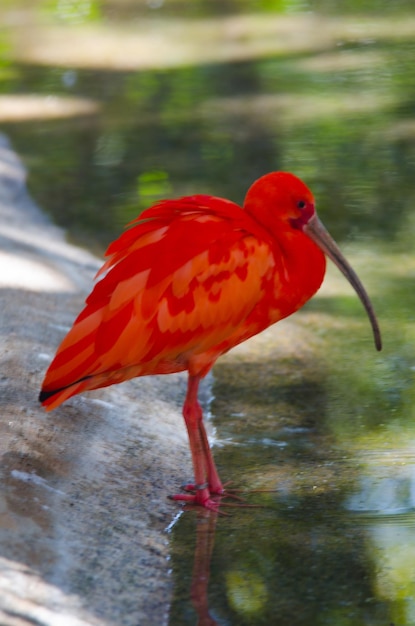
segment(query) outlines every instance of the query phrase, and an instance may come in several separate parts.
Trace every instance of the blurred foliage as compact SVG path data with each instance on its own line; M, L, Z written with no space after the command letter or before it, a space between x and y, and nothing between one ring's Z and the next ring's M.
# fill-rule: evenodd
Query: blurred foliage
M19 79L3 81L25 84L41 93L59 92L96 96L98 91L106 97L105 118L92 123L88 120L60 123L25 124L8 128L16 146L30 165L30 186L37 199L60 223L75 230L86 229L105 240L114 236L120 227L120 221L131 219L144 207L136 192L136 177L147 171L164 170L170 181L172 195L200 192L226 196L241 202L248 186L256 177L274 169L287 169L295 172L306 180L316 195L320 212L338 238L368 232L390 239L412 214L415 192L412 184L415 159L415 141L410 137L387 135L388 126L405 117L388 107L376 113L336 114L336 108L323 119L284 123L275 115L267 118L253 112L209 115L209 101L225 96L229 85L222 89L225 72L239 76L242 80L231 79L234 100L262 89L261 74L269 68L277 78L277 94L287 89L303 101L323 87L316 79L287 72L283 62L263 61L238 67L226 66L126 75L99 75L91 84L91 73L77 71L73 88L64 87L68 71L27 71L22 67L18 68ZM331 92L340 100L344 87L327 76L323 90L328 98ZM275 93L269 80L265 80L268 93ZM130 212L126 213L124 199L127 195ZM100 205L99 216L91 204ZM348 71L349 90L351 77Z
M394 127L412 116L415 93L413 66L414 43L364 41L308 54L301 53L260 60L142 72L98 72L68 68L31 66L4 61L4 71L0 72L0 93L21 93L56 94L93 98L104 106L98 119L76 119L62 122L46 121L4 126L28 164L30 188L41 205L76 236L91 237L104 244L118 233L124 222L134 218L145 206L145 197L137 191L137 177L156 171L164 172L171 196L199 192L225 196L241 203L251 181L269 170L288 169L303 177L316 194L319 210L337 238L366 234L390 240L413 226L411 217L415 193L412 182L415 162L415 133L394 133ZM202 15L211 12L263 11L286 12L305 9L326 12L349 10L352 3L296 2L193 2L162 2L157 9L148 2L101 2L89 0L49 0L40 4L40 9L69 23L112 19L125 10L167 13L175 8L177 16ZM367 11L386 10L386 3L374 2L354 3ZM368 108L351 105L367 98L373 102ZM324 67L325 54L334 56L333 67ZM269 111L261 112L262 97L271 101ZM353 61L350 67L341 65L345 56Z
M43 0L40 6L41 11L48 16L67 24L75 24L86 23L99 20L101 17L101 0Z

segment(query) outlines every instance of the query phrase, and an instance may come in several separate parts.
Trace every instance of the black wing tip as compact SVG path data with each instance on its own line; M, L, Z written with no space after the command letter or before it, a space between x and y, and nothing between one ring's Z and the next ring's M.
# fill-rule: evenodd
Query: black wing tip
M56 394L58 390L48 391L41 390L38 398L39 402L43 404L46 401L52 396Z
M68 385L48 391L42 389L39 394L38 398L39 402L43 404L45 402L50 398L55 395L67 389L73 385L75 385L75 384L83 381L92 378L91 374L86 376Z

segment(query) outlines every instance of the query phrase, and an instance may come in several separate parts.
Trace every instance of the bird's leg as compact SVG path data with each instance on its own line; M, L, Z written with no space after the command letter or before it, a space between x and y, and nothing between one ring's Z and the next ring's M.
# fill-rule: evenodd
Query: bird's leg
M204 452L209 488L211 493L217 494L221 495L224 494L224 488L219 476L213 457L208 440L203 420L200 420L199 424L199 428L200 438L202 442Z
M171 497L175 500L181 500L204 506L207 508L216 508L217 504L210 499L211 494L220 494L224 493L223 487L217 472L210 449L205 429L203 423L203 416L201 407L198 401L198 390L200 379L198 376L189 376L187 392L183 408L183 414L188 432L190 446L194 470L195 480L195 484L187 488L194 490L196 494L179 494Z

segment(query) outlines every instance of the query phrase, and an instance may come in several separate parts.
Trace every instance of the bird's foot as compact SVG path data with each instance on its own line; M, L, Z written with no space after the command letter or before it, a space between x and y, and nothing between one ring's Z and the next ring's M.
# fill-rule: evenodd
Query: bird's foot
M238 491L233 489L229 490L227 486L232 483L229 481L223 484L221 482L213 484L211 483L205 483L199 486L192 483L182 485L182 490L186 492L197 492L204 489L206 486L208 489L210 494L214 496L220 496L224 498L231 498L235 500L244 501L240 496L236 495Z
M168 497L172 500L183 502L186 504L192 505L201 506L208 510L218 512L221 502L221 497L225 494L213 492L208 483L204 483L200 485L187 484L181 488L188 493L176 494ZM218 499L212 499L216 497Z
M183 485L182 488L186 493L169 496L171 500L184 502L185 504L200 506L212 511L219 512L220 507L231 507L254 508L258 508L258 505L246 504L241 497L230 491L225 488L228 483L224 485L221 484L215 487L210 486L207 482L200 485L190 484ZM239 502L234 503L226 502L222 502L223 498L231 498Z

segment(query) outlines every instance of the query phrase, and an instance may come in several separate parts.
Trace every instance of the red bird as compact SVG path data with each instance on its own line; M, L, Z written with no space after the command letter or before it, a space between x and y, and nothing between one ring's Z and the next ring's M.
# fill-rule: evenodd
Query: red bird
M290 173L274 172L261 177L249 188L243 208L228 200L207 195L197 195L159 202L143 212L107 250L107 260L98 273L99 278L82 311L60 346L46 374L39 400L50 411L75 394L121 382L139 376L188 371L188 387L183 409L194 467L195 485L189 485L186 493L172 497L216 510L218 503L212 498L225 492L214 463L205 430L198 395L199 383L220 356L235 346L296 311L317 292L324 278L327 254L354 287L368 313L372 326L377 350L381 349L380 331L369 299L359 279L317 217L312 193L302 181Z

